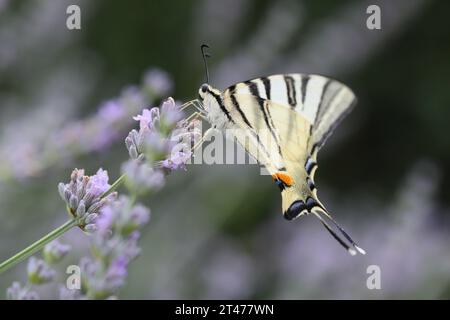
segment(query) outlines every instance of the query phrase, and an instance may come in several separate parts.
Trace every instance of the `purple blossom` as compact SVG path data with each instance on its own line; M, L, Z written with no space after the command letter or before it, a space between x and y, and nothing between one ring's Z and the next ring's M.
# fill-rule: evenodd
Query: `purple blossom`
M200 122L196 120L190 121L182 120L183 114L179 107L172 98L168 98L162 105L160 109L155 108L143 110L141 115L136 116L133 119L140 122L140 131L132 130L124 141L129 152L131 159L140 160L136 162L128 162L122 167L122 171L126 173L130 181L139 186L150 188L154 185L155 180L159 181L163 180L159 173L153 176L154 171L152 169L142 165L144 159L153 167L156 165L170 171L184 169L184 171L192 155L191 149L192 141L196 141L201 134L199 127Z
M140 130L143 130L154 129L157 124L160 120L160 113L159 109L155 107L156 108L148 109L143 109L141 114L133 117L134 120L139 121L140 126Z
M96 223L99 234L103 237L108 237L108 234L119 234L123 236L127 236L138 229L147 224L150 218L150 210L141 204L132 205L130 199L125 196L120 196L117 200L102 209L100 216Z
M109 232L111 232L115 217L114 212L111 206L107 206L103 208L102 207L101 214L97 220L96 219L97 232L103 236Z
M138 161L134 160L129 160L122 165L122 171L126 176L126 183L129 188L135 192L139 194L144 193L150 190L156 191L163 187L165 183L164 173L162 171L152 167L146 163L142 163Z
M114 122L118 121L124 117L125 113L125 111L122 105L115 100L110 100L101 105L99 110L98 112L99 120L101 120L101 122L105 122L109 124L113 124Z
M105 278L109 285L115 288L120 288L125 282L125 280L128 274L127 269L129 262L129 260L124 256L120 256L113 261L109 267Z
M142 205L138 204L133 206L131 200L125 196L121 196L115 201L102 208L101 213L96 222L97 232L93 233L92 250L96 254L91 258L83 258L80 264L83 270L83 283L85 284L87 297L90 298L103 299L111 297L123 286L128 273L127 269L130 262L138 256L140 252L138 245L138 241L140 236L138 229L142 228L149 220L151 211Z
M148 223L150 219L150 210L146 207L140 204L136 204L132 209L130 213L129 225L137 226L135 228L141 227L142 226Z
M65 286L61 285L59 287L59 299L62 300L80 300L85 298L78 289L69 289Z
M171 127L174 125L183 118L183 113L180 109L179 105L176 104L173 98L169 97L168 99L164 101L161 107L161 118L165 125L169 127Z
M144 76L144 85L149 88L149 90L156 93L160 96L164 96L169 93L173 86L171 79L168 73L160 69L155 68L148 71Z
M34 257L31 257L28 262L27 270L29 283L34 284L41 284L49 282L53 280L56 274L56 272L45 263L44 260L41 260Z
M175 170L179 170L181 169L186 170L186 164L190 159L192 155L191 151L186 152L181 150L176 152L171 153L170 157L166 159L161 162L162 167L173 171Z
M39 299L39 295L34 291L33 291L26 287L22 287L20 283L18 282L14 282L7 290L7 291L6 295L8 300L37 300Z
M107 171L99 169L95 175L89 177L85 175L83 169L76 169L72 172L71 181L67 184L59 183L58 190L61 197L66 203L71 215L77 220L78 225L82 230L89 231L94 231L96 227L95 222L98 216L100 209L107 204L112 201L117 197L117 193L114 192L103 198L102 194L110 188Z
M43 250L44 261L50 264L54 264L58 262L64 258L70 250L72 246L63 244L56 240L54 240L45 246Z
M87 186L87 192L91 192L97 197L104 193L106 191L110 188L110 186L108 182L109 179L107 171L100 168L95 175L91 176L89 182Z

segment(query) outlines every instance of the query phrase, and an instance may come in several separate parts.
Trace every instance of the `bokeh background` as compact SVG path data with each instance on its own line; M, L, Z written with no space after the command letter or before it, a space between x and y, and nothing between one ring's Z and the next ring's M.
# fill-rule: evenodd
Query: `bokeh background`
M141 239L142 254L131 266L127 283L119 297L123 299L199 298L368 299L450 298L450 144L448 123L450 119L450 28L448 24L449 2L444 0L349 1L311 0L293 1L222 0L188 1L0 1L0 260L5 259L65 221L66 215L56 187L59 181L66 181L73 167L84 168L91 173L103 166L115 179L127 154L123 139L134 124L130 116L170 95L183 102L195 98L205 75L199 48L204 41L211 46L210 72L213 84L219 88L254 77L283 72L307 72L327 75L341 80L355 91L359 99L357 106L338 128L319 155L319 168L316 178L320 197L337 219L368 253L364 256L350 257L311 215L289 223L281 217L281 200L277 188L267 176L261 176L257 165L191 165L186 172L178 172L170 176L164 189L156 195L142 200L152 209L152 219ZM88 249L86 235L74 228L62 238L75 248L62 265L74 264ZM0 276L0 298L13 280L25 280L26 263L22 264ZM81 7L81 30L67 30L66 9L70 3ZM366 9L372 3L381 7L381 30L368 30ZM381 269L381 290L369 290L366 286L368 265L378 265ZM119 101L127 110L111 119L104 111L108 104ZM55 288L50 284L40 289L43 297L56 297Z

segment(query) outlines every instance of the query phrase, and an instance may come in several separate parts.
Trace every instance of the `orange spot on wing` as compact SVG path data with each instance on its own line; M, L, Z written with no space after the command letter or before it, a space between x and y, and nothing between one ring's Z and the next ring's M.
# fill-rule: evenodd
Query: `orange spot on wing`
M291 187L294 182L292 178L292 177L285 173L279 172L271 176L275 179L281 180L285 185Z

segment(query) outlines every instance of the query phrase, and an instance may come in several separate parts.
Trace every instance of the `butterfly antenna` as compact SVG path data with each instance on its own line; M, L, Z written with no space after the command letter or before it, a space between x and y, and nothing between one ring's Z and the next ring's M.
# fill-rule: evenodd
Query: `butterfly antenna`
M210 84L209 83L209 74L207 62L207 58L211 57L209 53L207 52L206 52L205 48L207 49L211 48L206 44L202 44L201 46L201 50L204 63L205 70L206 76L206 83Z

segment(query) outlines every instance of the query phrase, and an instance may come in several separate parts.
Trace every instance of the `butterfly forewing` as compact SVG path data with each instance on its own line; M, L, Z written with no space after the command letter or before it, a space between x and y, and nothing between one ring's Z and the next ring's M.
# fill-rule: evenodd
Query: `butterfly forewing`
M346 113L348 112L355 101L355 97L353 93L349 88L338 81L318 75L298 74L284 74L258 78L239 83L230 87L225 91L225 95L250 94L265 100L269 100L277 104L294 110L301 115L312 124L311 130L309 134L308 145L308 150L311 151L315 146L318 151L324 143L329 135ZM292 128L292 120L289 124L289 128ZM245 105L240 108L246 108Z

